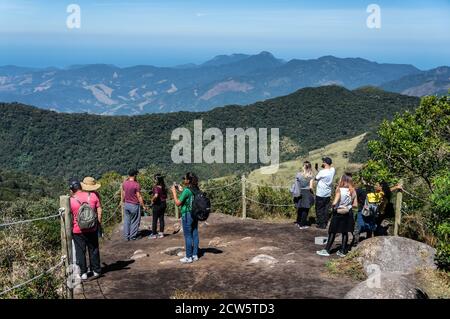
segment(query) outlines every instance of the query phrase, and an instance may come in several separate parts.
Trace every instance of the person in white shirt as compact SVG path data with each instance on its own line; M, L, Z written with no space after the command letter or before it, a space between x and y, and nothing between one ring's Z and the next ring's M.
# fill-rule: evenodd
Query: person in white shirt
M331 166L332 162L331 158L325 156L322 160L322 168L316 176L315 181L317 182L315 203L317 222L317 227L323 229L327 228L328 218L328 214L332 189L332 185L335 174L335 168Z

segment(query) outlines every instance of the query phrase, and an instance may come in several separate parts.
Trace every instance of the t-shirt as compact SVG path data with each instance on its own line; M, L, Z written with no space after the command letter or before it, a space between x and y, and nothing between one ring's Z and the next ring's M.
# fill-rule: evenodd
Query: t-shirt
M154 187L153 188L153 194L155 195L157 194L158 196L155 202L157 204L161 203L162 202L166 202L167 197L167 193L163 191L164 190L161 187L157 186Z
M93 227L93 228L81 231L77 223L78 210L81 206L79 202L84 203L88 203L89 192L79 191L73 195L70 199L70 206L73 217L73 234L79 234L87 232L95 232L98 227ZM89 204L96 212L99 207L101 207L99 199L96 194L91 192L90 195ZM74 198L72 197L77 197L78 201Z
M122 187L124 192L124 199L125 203L136 204L134 205L139 205L139 201L137 196L137 192L140 192L141 190L140 184L138 182L131 180L127 180L123 183Z
M328 169L323 169L316 175L315 180L318 181L317 187L316 190L316 195L320 197L331 197L332 185L333 180L335 173L335 169L336 168L332 167Z
M183 216L192 210L192 203L194 195L190 189L186 187L181 194L179 198L179 202L180 201L183 203L181 207L181 215Z

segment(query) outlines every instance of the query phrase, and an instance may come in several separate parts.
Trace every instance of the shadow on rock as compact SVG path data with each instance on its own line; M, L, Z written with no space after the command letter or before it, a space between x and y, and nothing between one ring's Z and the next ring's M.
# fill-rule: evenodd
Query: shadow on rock
M109 272L115 271L119 271L125 269L129 269L129 265L135 262L135 260L129 260L123 261L121 260L109 265L103 262L102 273L103 274L105 274Z
M223 251L219 249L213 248L200 248L199 251L199 257L201 257L205 255L206 253L219 254L223 253Z

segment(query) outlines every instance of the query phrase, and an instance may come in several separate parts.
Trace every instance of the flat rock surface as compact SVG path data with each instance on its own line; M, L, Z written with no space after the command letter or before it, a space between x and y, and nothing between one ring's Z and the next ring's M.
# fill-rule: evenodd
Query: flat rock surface
M326 231L312 227L306 230L299 230L292 222L284 223L272 223L249 219L245 220L222 214L211 214L208 223L199 228L201 253L199 261L191 264L180 264L177 254L183 251L184 243L183 233L172 234L175 219L166 217L166 237L159 239L149 239L145 237L135 241L126 242L122 239L119 224L108 239L102 242L100 252L103 265L103 276L97 280L85 282L76 294L76 298L104 298L108 299L121 298L170 298L177 290L201 293L215 293L225 298L343 298L358 282L348 278L334 278L328 274L325 264L332 258L339 258L334 255L329 258L318 256L315 252L323 248L314 244L314 237L319 236L326 236ZM276 264L250 263L257 255L269 255L278 261ZM135 254L148 254L148 257L132 260L128 259ZM143 217L143 225L150 225L150 217ZM265 247L275 247L279 249L260 249ZM148 235L148 229L141 228Z

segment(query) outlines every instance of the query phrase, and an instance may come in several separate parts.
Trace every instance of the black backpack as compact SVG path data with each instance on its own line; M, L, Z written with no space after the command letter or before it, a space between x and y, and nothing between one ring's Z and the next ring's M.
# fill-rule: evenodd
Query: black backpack
M210 212L211 208L211 204L209 198L208 198L206 193L203 192L198 189L194 189L190 188L190 189L194 196L194 198L192 202L192 209L191 213L193 218L199 221L205 221L208 219Z

